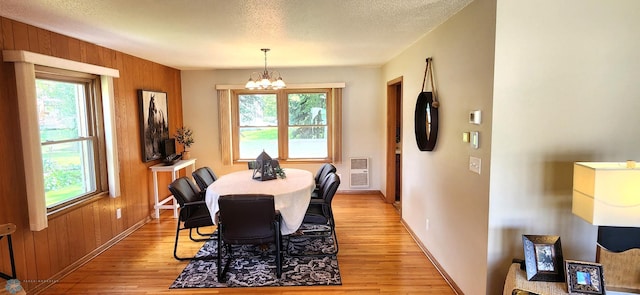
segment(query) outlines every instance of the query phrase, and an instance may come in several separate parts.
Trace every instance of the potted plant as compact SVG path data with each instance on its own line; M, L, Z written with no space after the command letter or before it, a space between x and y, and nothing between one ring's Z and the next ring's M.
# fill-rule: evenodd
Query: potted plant
M190 158L190 154L188 150L189 147L195 142L193 138L193 132L190 128L186 127L182 127L178 128L175 135L176 141L184 146L184 150L182 154L182 159L188 159Z

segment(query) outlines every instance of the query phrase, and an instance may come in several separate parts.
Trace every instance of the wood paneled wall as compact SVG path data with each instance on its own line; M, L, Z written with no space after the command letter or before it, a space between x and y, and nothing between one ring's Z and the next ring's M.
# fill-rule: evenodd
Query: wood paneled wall
M117 69L121 77L114 79L116 106L117 135L120 171L121 197L115 198L106 197L50 219L48 228L37 233L29 230L25 181L20 138L20 130L13 64L2 62L0 69L0 151L0 224L11 222L17 224L17 230L13 236L13 244L18 278L26 290L37 290L51 278L56 277L81 259L138 224L145 222L152 212L153 206L152 176L148 167L159 161L144 163L141 154L140 125L137 89L144 89L168 92L169 129L172 135L182 123L182 107L180 71L146 60L9 19L0 17L0 50L25 50L57 57ZM0 271L10 273L7 244L4 239L0 241ZM166 187L171 179L167 176L161 179L161 191L164 196L169 195ZM116 219L116 208L122 208L122 219Z

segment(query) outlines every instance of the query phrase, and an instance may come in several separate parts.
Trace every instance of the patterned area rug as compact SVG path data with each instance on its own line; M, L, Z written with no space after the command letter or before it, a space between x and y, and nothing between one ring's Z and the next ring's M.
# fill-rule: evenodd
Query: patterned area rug
M233 257L226 276L227 280L224 284L217 281L217 262L215 258L211 260L192 260L169 288L213 288L238 287L287 286L341 285L341 279L336 256L312 256L292 257L284 253L281 279L276 278L275 254L275 246L271 245L269 249L262 249L258 246L249 245L233 246ZM288 242L285 241L285 247L289 247L291 255L330 253L334 252L334 245L332 237L310 237L306 235L297 237L292 236ZM217 242L215 239L206 242L197 254L198 257L213 256L217 251ZM223 264L227 260L223 259Z

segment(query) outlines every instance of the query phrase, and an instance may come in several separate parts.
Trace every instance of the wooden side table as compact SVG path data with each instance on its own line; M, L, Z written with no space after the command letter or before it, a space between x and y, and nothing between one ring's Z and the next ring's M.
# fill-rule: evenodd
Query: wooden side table
M567 289L566 282L555 282L533 281L528 281L525 271L520 269L520 263L513 263L511 265L505 281L505 285L503 291L503 295L512 295L514 290L521 290L531 292L537 294L551 295L564 294L568 294Z
M178 208L179 206L173 197L173 195L171 195L162 200L159 200L159 193L157 173L160 172L168 172L172 173L172 182L178 178L178 172L182 169L191 166L191 173L195 170L195 166L196 158L186 160L181 160L176 163L172 165L158 164L150 167L153 173L154 191L154 207L155 211L154 216L155 218L159 218L160 214L160 209L172 209L174 212L173 217L178 219ZM173 200L173 204L165 204L172 200Z

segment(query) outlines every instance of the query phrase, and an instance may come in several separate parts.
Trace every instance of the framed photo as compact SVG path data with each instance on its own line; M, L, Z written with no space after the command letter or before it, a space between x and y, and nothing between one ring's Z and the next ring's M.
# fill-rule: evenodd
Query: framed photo
M569 294L595 294L602 295L606 294L603 273L603 269L601 264L597 263L568 260L565 262L566 268L566 272L568 291Z
M169 138L167 98L167 93L154 91L142 90L138 90L140 113L140 117L142 156L143 161L146 162L162 158L162 144L165 139Z
M537 281L564 282L565 276L565 272L563 266L563 259L560 236L530 235L523 235L522 237L524 252L527 277L528 281Z

